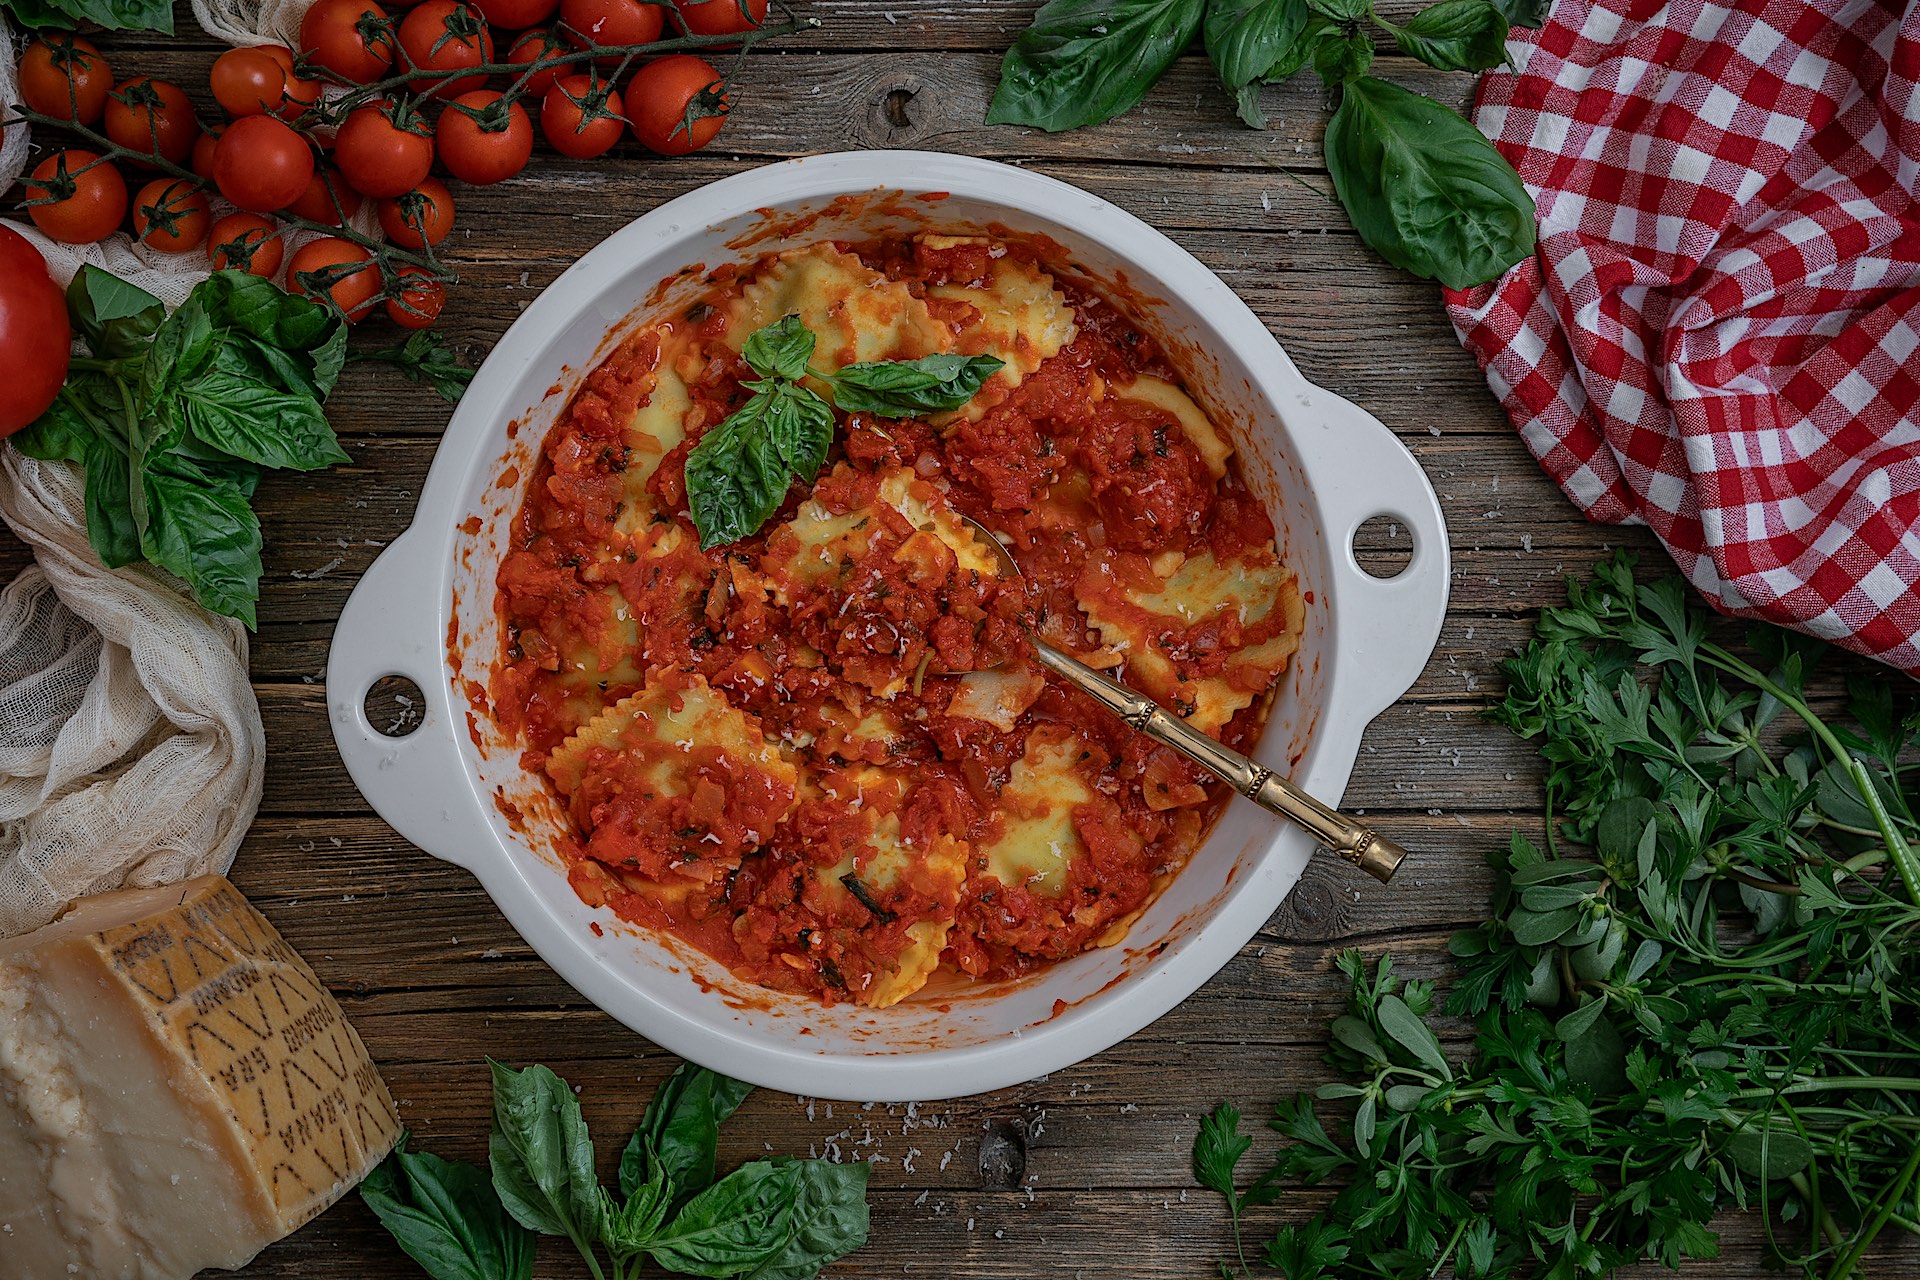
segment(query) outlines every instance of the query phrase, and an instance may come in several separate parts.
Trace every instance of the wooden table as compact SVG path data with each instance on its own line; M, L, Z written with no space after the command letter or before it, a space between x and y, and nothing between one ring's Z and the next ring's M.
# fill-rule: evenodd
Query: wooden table
M1451 526L1455 571L1447 627L1420 683L1370 728L1346 798L1415 850L1415 861L1387 888L1322 855L1260 935L1194 997L1141 1034L1085 1063L1015 1090L914 1108L820 1103L760 1090L730 1127L722 1165L765 1153L842 1152L872 1161L873 1242L833 1274L880 1277L1209 1277L1228 1240L1223 1206L1193 1185L1187 1162L1197 1117L1228 1098L1258 1121L1281 1094L1322 1081L1324 1029L1345 998L1332 958L1343 947L1394 952L1411 972L1447 977L1446 938L1486 913L1488 880L1480 854L1517 827L1538 832L1538 757L1478 714L1540 606L1561 599L1561 580L1623 544L1662 562L1644 531L1590 527L1534 465L1445 321L1436 287L1391 269L1362 247L1332 200L1319 150L1326 96L1311 75L1264 93L1269 131L1242 128L1202 58L1184 57L1139 110L1103 127L1058 136L981 124L1001 52L1027 20L1032 0L979 0L958 8L925 0L799 0L824 27L749 60L732 120L708 153L672 161L633 154L575 163L544 151L517 181L458 192L459 228L449 245L462 276L440 327L475 362L541 288L596 242L662 201L739 170L799 154L876 146L948 150L1022 163L1099 194L1158 226L1231 284L1267 323L1308 378L1369 408L1401 436L1433 477ZM528 949L469 875L416 851L369 811L339 763L325 713L322 679L332 625L360 573L407 524L449 410L430 394L365 366L346 377L329 410L354 463L317 476L269 479L260 492L267 561L252 668L270 746L264 803L231 875L332 986L380 1064L418 1145L450 1157L484 1160L490 1100L483 1056L548 1063L577 1086L604 1155L616 1151L674 1060L586 1003ZM317 1280L419 1276L352 1197L239 1274ZM181 5L179 39L103 38L119 74L154 73L202 91L214 51ZM1722 1261L1689 1266L1686 1275L1748 1276L1762 1257L1754 1228L1730 1221ZM1378 70L1460 106L1472 84L1382 53ZM1305 1194L1252 1216L1252 1240L1321 1202ZM584 1275L572 1254L546 1242L540 1277ZM27 559L0 528L0 580ZM1920 1274L1911 1249L1871 1274ZM1419 5L1395 0L1381 8L1401 20ZM383 320L355 341L390 342ZM1263 1128L1248 1167L1274 1144Z

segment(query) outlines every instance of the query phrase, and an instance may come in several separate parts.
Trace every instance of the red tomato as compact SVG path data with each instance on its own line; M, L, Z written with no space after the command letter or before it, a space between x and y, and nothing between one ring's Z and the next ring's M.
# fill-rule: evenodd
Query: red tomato
M362 194L378 198L395 197L416 187L430 172L434 156L434 144L423 121L409 108L386 103L371 103L353 110L336 133L334 157L347 181Z
M558 81L547 93L541 104L541 128L549 143L562 154L574 158L593 158L604 154L617 144L623 132L622 99L612 86L591 75L574 75Z
M768 0L744 0L746 12L741 11L743 0L674 0L676 12L687 33L695 35L714 35L741 34L764 25L768 10Z
M559 8L559 0L472 0L489 23L506 30L522 30L550 20Z
M235 48L219 55L210 71L210 86L216 101L230 115L236 117L267 113L281 104L286 88L286 72L276 60L258 48Z
M288 214L314 222L337 227L353 217L363 203L363 196L343 179L337 169L316 169L303 194L285 209Z
M729 105L721 75L708 63L692 55L674 54L646 63L630 80L623 97L634 136L646 147L662 155L684 155L707 145L722 128ZM697 117L687 124L690 112Z
M0 438L30 425L52 404L64 383L69 365L71 334L64 292L51 278L42 256L25 237L0 223Z
M144 76L124 81L107 100L104 131L113 142L138 153L158 154L175 165L187 162L200 129L187 95L176 85Z
M503 103L503 95L497 91L483 90L460 95L443 111L437 123L436 141L442 162L455 177L478 186L496 183L518 174L526 165L532 153L533 133L530 118L517 102Z
M401 247L415 251L442 243L452 229L455 207L448 188L438 178L428 177L413 191L395 198L380 200L377 212L380 225L388 240Z
M18 66L18 81L21 100L32 111L89 125L98 124L106 109L109 92L113 86L109 64L90 41L68 34L51 34L28 46Z
M383 77L395 57L394 29L385 9L373 0L318 0L302 17L300 47L312 65L324 67L350 82L364 84Z
M475 11L459 0L426 0L408 13L401 25L398 36L403 62L407 67L429 72L446 72L493 62L494 46L486 24ZM446 99L478 89L485 83L485 75L462 76L447 80L435 75L415 77L409 84L415 92Z
M285 208L301 197L314 173L314 156L305 139L286 124L270 115L246 116L228 125L214 153L214 177L221 194L238 208L255 213L266 213Z
M196 175L209 181L214 180L213 160L218 142L225 129L225 125L215 125L205 130L195 141L189 166Z
M32 170L30 179L24 184L29 199L57 197L52 203L31 205L27 212L38 229L53 240L75 244L95 243L116 231L126 215L128 200L126 185L118 170L93 152L76 149L51 154Z
M214 270L230 269L247 271L260 277L273 278L284 258L285 244L276 223L255 213L237 212L218 219L212 226L207 241L209 258Z
M509 51L507 60L512 63L526 65L534 63L549 55L571 49L572 45L552 29L543 27L528 31L518 38ZM556 64L532 73L526 80L524 87L527 96L534 101L541 100L555 81L569 71L569 64Z
M367 249L341 238L328 237L312 241L297 250L288 266L285 285L290 292L312 297L317 289L352 324L366 315L381 290L380 272ZM311 273L317 277L310 282L302 277Z
M183 253L198 248L206 238L211 220L209 200L186 180L162 177L147 183L132 202L135 237L160 252Z
M284 84L281 100L274 107L272 113L287 121L296 120L320 100L323 82L316 79L304 79L296 74L296 58L292 51L281 45L258 45L258 51L270 58L281 67Z
M567 27L599 45L616 46L647 44L659 39L663 29L663 9L658 5L638 0L561 0L561 18ZM601 59L602 65L617 65L619 58Z
M430 327L439 316L445 304L446 294L445 284L419 267L405 266L398 272L404 289L397 297L389 297L385 304L386 313L397 324L414 330Z

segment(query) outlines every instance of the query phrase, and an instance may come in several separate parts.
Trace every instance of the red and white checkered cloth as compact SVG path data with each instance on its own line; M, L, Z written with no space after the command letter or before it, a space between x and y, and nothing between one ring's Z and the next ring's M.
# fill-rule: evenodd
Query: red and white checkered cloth
M1519 171L1539 207L1539 252L1491 285L1447 295L1449 314L1531 451L1593 521L1648 524L1696 586L1725 611L1786 624L1920 675L1920 96L1920 5L1762 0L1557 0L1542 31L1514 31L1514 69L1484 76L1474 119Z

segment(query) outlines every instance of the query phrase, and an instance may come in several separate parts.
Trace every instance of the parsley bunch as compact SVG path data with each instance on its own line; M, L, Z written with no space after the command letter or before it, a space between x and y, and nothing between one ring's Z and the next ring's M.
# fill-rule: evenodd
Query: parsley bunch
M1541 619L1534 641L1505 667L1511 685L1491 717L1539 745L1547 764L1548 842L1544 852L1519 835L1497 855L1493 918L1451 941L1463 969L1446 1011L1477 1019L1473 1056L1453 1065L1428 1026L1435 991L1349 952L1339 960L1352 985L1349 1012L1333 1023L1330 1061L1346 1078L1282 1104L1272 1125L1290 1140L1271 1171L1239 1193L1232 1172L1247 1146L1225 1108L1204 1125L1193 1155L1201 1183L1232 1198L1233 1214L1275 1198L1282 1183L1345 1183L1319 1221L1280 1230L1265 1256L1291 1280L1325 1277L1601 1277L1646 1258L1671 1266L1718 1252L1711 1218L1729 1207L1759 1212L1777 1261L1811 1277L1844 1280L1885 1229L1920 1230L1920 874L1910 842L1920 833L1913 741L1920 735L1920 696L1887 680L1850 679L1845 707L1812 704L1805 684L1820 645L1770 628L1753 634L1748 657L1710 639L1704 614L1679 578L1637 586L1630 557L1618 555Z

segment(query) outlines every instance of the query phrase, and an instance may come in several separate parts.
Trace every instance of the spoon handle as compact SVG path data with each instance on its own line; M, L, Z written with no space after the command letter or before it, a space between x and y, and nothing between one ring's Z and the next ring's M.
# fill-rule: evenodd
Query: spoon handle
M1179 752L1260 806L1295 822L1340 856L1382 882L1390 880L1408 853L1403 846L1325 805L1276 774L1187 724L1146 697L1035 638L1031 644L1039 662L1108 707L1138 732Z

